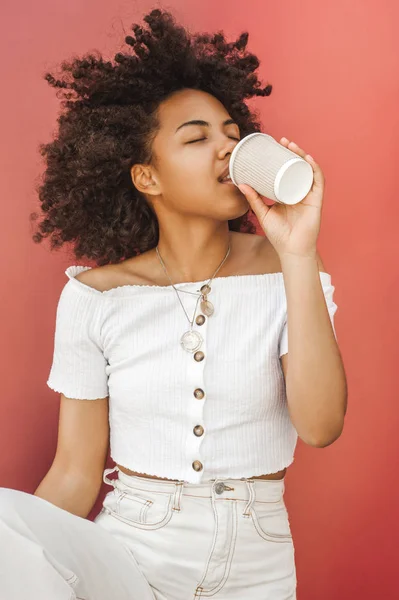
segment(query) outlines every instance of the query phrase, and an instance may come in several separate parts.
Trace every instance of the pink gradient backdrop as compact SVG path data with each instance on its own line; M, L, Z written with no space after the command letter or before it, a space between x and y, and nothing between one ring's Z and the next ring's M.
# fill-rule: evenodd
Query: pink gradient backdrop
M121 48L131 25L156 6L172 10L180 22L194 31L223 30L231 38L249 30L249 49L261 58L260 75L274 85L271 97L251 102L261 113L264 129L277 139L287 136L315 157L325 172L326 189L319 249L336 288L335 300L339 307L335 323L348 378L349 404L343 436L330 447L315 450L299 440L295 459L286 476L286 497L295 542L298 580L298 600L399 599L399 585L396 579L398 560L398 483L392 465L398 462L398 400L397 367L399 330L397 312L399 287L398 264L399 260L397 182L399 79L398 4L392 0L336 0L333 4L310 0L277 2L254 0L235 5L224 0L162 3L92 0L2 2L1 10L1 111L0 178L3 225L1 238L1 358L0 485L33 492L52 463L56 444L59 396L45 385L52 359L56 303L66 279L64 269L77 261L66 251L51 254L47 245L34 245L27 215L38 206L33 186L42 168L37 144L51 139L59 106L55 94L41 76L65 58L97 48L110 57ZM97 512L108 487L104 485L91 517Z

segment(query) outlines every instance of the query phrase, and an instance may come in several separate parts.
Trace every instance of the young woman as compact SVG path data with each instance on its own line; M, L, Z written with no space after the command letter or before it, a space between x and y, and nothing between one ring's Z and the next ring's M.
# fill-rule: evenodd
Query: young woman
M177 600L212 597L222 600L294 600L297 594L293 539L284 497L286 468L293 462L297 437L317 448L332 443L342 432L346 403L346 378L334 331L334 288L316 250L322 208L323 176L321 169L304 151L284 138L280 142L308 160L314 169L314 185L305 199L296 206L268 205L248 185L239 189L226 179L232 151L241 138L261 128L245 99L271 94L271 85L262 88L255 73L260 61L246 50L248 35L243 33L235 43L227 43L223 35L190 35L176 24L170 13L154 10L144 18L148 29L133 24L134 36L125 38L132 50L116 55L114 63L92 55L63 64L63 77L46 79L65 94L57 137L41 148L48 163L39 193L45 215L35 240L51 235L52 248L71 240L77 260L84 256L95 261L96 267L70 265L57 308L54 354L48 385L61 395L57 451L52 466L33 495L16 490L0 490L0 573L4 598L12 599ZM87 518L103 481L112 486L94 523ZM254 214L266 235L258 235L247 215ZM104 470L109 441L115 468Z

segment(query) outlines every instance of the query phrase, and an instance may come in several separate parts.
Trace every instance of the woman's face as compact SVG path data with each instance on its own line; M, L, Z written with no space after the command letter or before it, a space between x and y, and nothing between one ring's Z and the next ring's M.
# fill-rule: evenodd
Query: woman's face
M238 218L248 210L249 206L245 197L234 184L221 183L218 179L229 163L232 151L240 140L240 133L238 125L232 122L224 124L227 120L232 120L222 103L213 96L205 92L191 89L184 89L172 95L159 106L158 113L160 128L153 142L154 163L151 167L152 183L145 190L157 213L157 204L162 213L179 213L186 216L202 216L221 221ZM209 124L185 124L194 120L200 120ZM137 182L145 182L138 176Z

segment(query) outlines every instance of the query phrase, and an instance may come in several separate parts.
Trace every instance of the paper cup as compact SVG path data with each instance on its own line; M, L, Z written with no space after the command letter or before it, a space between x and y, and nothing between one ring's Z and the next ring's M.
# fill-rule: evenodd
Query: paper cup
M290 150L280 144L271 136L267 134L256 132L245 137L237 144L232 153L229 165L229 172L232 182L236 185L247 184L254 188L259 194L277 202L290 205L298 203L305 198L313 185L313 168L308 162Z

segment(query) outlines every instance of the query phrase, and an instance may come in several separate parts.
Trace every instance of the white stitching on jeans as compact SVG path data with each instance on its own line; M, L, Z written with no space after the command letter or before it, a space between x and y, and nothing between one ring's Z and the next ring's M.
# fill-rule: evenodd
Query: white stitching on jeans
M219 530L219 526L214 498L212 498L212 502L214 510L216 523L216 531L210 554L208 558L205 574L196 589L195 597L201 597L205 594L207 596L212 596L219 592L226 583L230 572L238 531L237 520L237 503L233 504L230 514L231 518L230 517L232 531L227 558L225 562L225 569L221 579L213 589L206 589L201 585L206 579L209 569L209 565L213 555ZM197 596L197 591L201 593Z

